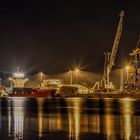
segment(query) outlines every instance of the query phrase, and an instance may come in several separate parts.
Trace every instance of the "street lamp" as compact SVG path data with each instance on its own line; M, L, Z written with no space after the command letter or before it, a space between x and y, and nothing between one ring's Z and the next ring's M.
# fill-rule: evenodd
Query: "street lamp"
M43 72L40 72L40 74L41 86L42 88L43 76Z
M127 66L125 67L126 71L126 76L127 82L129 78L129 74L130 66Z
M73 71L72 70L68 71L70 72L70 85L74 84L73 83Z
M78 84L78 77L79 75L78 74L80 70L77 68L75 69L76 75L76 84Z
M77 67L77 69L75 69L75 72L79 72L80 71Z

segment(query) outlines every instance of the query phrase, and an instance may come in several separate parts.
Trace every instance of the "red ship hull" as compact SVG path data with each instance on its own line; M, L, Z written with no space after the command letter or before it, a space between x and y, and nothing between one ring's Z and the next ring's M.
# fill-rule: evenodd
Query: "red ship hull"
M11 97L26 97L41 98L52 98L56 92L56 89L14 89L12 93L8 95Z

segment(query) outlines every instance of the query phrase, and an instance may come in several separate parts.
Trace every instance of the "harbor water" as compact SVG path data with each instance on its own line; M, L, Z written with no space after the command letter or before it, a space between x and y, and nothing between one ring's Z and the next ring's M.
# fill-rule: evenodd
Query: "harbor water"
M57 98L53 99L41 99L18 97L14 97L10 98L0 98L0 140L35 140L39 139L44 140L92 140L131 140L140 139L140 100L138 99L126 98L118 99L108 98L104 99L86 98L88 99L80 98L69 98L61 99Z

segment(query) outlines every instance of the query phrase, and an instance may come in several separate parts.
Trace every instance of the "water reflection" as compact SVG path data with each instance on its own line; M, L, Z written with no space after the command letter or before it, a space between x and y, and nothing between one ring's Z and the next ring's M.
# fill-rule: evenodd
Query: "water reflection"
M9 137L11 134L11 130L12 128L11 129L12 125L12 116L11 112L12 114L11 105L11 100L8 100L8 133Z
M24 99L20 99L16 98L17 99L12 99L11 101L14 107L13 110L13 119L14 125L13 123L14 131L14 139L16 140L23 139L23 135L24 121L24 113L25 115L24 108L24 101L25 103ZM9 129L12 125L11 124L11 119L10 119L11 115L11 105L8 110L9 114L9 121L10 121L9 124Z
M140 136L139 126L140 128L140 104L139 100L133 100L128 98L120 99L86 99L78 98L56 99L51 100L47 99L37 99L15 98L4 99L0 99L0 139L9 140L7 139L19 140L23 139L27 140L31 138L35 140L38 139L45 139L52 140L57 139L66 140L89 140L93 139L100 140L116 140L121 139L128 140L135 139L135 136Z
M71 99L66 99L66 101L68 105L68 114L69 130L69 139L71 140L76 139L74 140L79 140L80 128L81 115L82 101L84 101L80 98L72 98L74 99L69 98Z
M38 133L40 139L42 137L43 123L43 105L44 99L39 99L38 102L38 125L39 123L38 129L39 135Z
M109 140L115 139L114 132L114 121L113 108L110 107L113 105L113 100L111 99L106 99L105 101L104 99L104 103L105 107L104 105L105 115L104 114L103 119L105 126L104 124L105 128L104 126L104 131L106 135L106 139Z
M132 127L133 121L132 123L133 119L133 117L132 119L134 112L134 103L133 99L126 98L121 100L120 99L121 114L122 112L121 121L121 128L122 126L121 131L122 129L121 137L126 140L130 140L128 139L132 138L132 131L133 125ZM133 137L134 139L134 136Z
M0 132L1 130L2 120L1 116L2 118L1 111L1 99L0 101Z

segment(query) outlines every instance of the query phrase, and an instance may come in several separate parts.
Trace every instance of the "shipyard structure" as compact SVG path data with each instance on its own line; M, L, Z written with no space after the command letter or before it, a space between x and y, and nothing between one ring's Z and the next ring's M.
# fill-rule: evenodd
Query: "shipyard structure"
M116 55L117 57L117 52L119 45L122 33L123 25L124 11L121 11L118 25L117 30L111 52L104 52L105 58L104 65L104 69L101 80L96 82L95 83L90 89L82 85L78 84L73 84L72 80L73 78L73 71L70 71L70 84L64 84L62 80L60 79L43 79L43 74L41 71L40 76L40 81L39 85L26 87L25 84L29 81L28 79L20 69L18 66L17 69L15 73L9 78L10 83L10 88L5 88L5 87L0 90L0 96L32 97L40 97L45 98L56 97L102 97L100 98L109 97L140 97L140 50L139 46L140 42L140 38L139 36L138 42L135 49L129 54L131 58L131 62L127 68L127 79L124 83L122 79L120 88L116 88L110 79L110 74L115 63ZM122 78L123 80L123 75Z
M140 35L135 49L129 54L131 58L132 58L130 63L128 67L128 74L129 74L126 82L124 86L124 89L125 91L138 92L140 91L140 50L139 46L140 42Z

